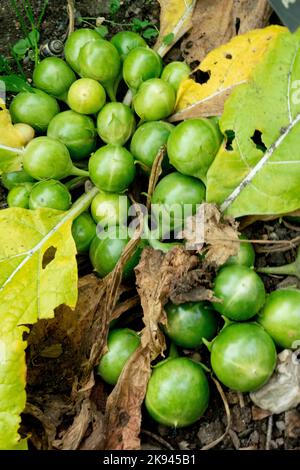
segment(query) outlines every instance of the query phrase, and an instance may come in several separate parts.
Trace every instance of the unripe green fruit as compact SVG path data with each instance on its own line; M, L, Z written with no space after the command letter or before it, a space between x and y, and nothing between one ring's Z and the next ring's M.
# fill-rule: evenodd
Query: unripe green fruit
M96 41L91 42L83 46L80 52L79 57L80 75L83 77L95 79L101 82L112 101L115 101L114 88L114 83L117 79L119 75L121 67L121 61L117 50L111 43L103 39L99 39Z
M42 181L34 185L31 191L29 199L29 209L37 209L45 207L63 211L65 211L69 209L71 205L71 196L67 188L63 184L56 180L51 180Z
M73 222L72 227L72 235L74 239L78 253L83 253L88 252L91 243L93 239L96 235L96 225L88 212L84 212L77 217Z
M94 123L91 117L83 115L70 110L57 114L48 125L47 136L53 139L55 139L63 143L68 149L72 158L76 161L84 158L90 155L95 150L96 142L96 132Z
M33 183L24 183L17 186L14 186L9 192L7 196L7 203L9 207L19 207L27 209L29 208L29 201L30 193L34 185Z
M98 112L104 105L106 101L106 96L105 91L103 87L100 83L95 80L88 78L82 78L75 81L71 86L68 93L67 101L71 109L81 114L94 114Z
M128 87L135 92L137 91L140 86L143 82L152 78L159 77L161 73L162 69L162 62L160 56L156 52L151 49L147 47L137 47L129 52L127 56L124 61L123 68L123 77Z
M89 42L99 40L100 36L94 29L89 29L84 28L78 29L71 33L66 42L64 50L66 60L75 72L80 73L79 60L79 54L82 47Z
M122 103L112 102L105 105L98 115L97 122L98 133L102 140L107 144L124 145L134 132L135 126L135 120L134 115L129 106Z
M115 46L118 51L122 61L124 60L130 51L138 47L147 47L146 41L138 34L131 31L121 31L112 36L111 43Z
M170 162L179 172L202 179L205 184L206 180L206 174L217 153L222 141L222 136L217 124L212 120L204 119L189 119L176 126L169 136L167 147L168 154Z
M76 79L76 77L73 71L61 58L55 57L47 57L40 62L35 68L33 74L33 81L35 86L47 93L61 99L65 100L67 91L71 85Z
M174 127L173 125L162 121L153 121L151 122L147 122L139 126L133 135L130 146L130 150L134 158L150 169L152 166L160 148L166 144L171 131Z
M133 180L135 175L135 167L133 158L130 152L123 147L115 145L109 144L97 150L91 157L89 161L89 171L91 180L100 190L110 192L119 193L127 189Z
M165 66L162 73L161 78L162 79L168 82L172 85L176 92L178 91L180 84L184 79L188 78L191 72L190 67L184 62L174 61Z
M40 132L45 132L52 118L59 113L59 107L55 98L38 89L33 89L32 92L20 92L13 100L10 106L10 111L13 123L24 123L29 125Z
M23 183L34 182L35 180L23 170L12 172L2 174L1 179L2 184L6 189L10 190L14 187L19 185Z
M173 112L175 104L176 98L175 92L173 86L161 79L155 78L142 83L136 95L134 96L133 103L135 111L142 120L147 121L154 121L166 118Z
M109 193L101 191L94 198L91 205L91 213L93 218L95 222L105 228L111 225L118 225L122 226L127 224L128 211L129 207L129 200L127 196L113 193Z
M67 147L62 143L49 137L43 137L34 138L27 146L23 154L23 166L25 171L32 177L37 180L50 179L62 179L70 175L85 176L89 175L83 170L81 170L73 166Z
M191 425L199 419L204 413L208 405L209 399L209 385L201 365L185 357L178 357L180 358L168 359L156 365L148 383L145 401L146 408L153 419L159 423L177 428Z
M121 373L127 361L136 350L140 344L140 338L136 332L127 328L120 329L111 330L108 336L108 351L101 359L96 371L106 382L112 385L116 384Z

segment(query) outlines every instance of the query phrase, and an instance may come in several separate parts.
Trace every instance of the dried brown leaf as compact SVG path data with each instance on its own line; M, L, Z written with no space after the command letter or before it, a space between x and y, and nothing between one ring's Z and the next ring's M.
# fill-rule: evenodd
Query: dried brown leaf
M107 403L106 411L107 427L107 434L106 449L115 450L140 449L141 404L142 405L151 371L151 361L164 352L165 346L165 339L159 325L166 323L166 316L163 308L170 298L176 300L186 298L192 293L199 296L201 291L201 299L210 298L211 292L207 287L208 283L205 279L203 271L199 269L199 257L181 248L175 248L166 254L149 247L144 249L139 265L136 268L137 289L140 296L143 310L143 319L145 326L141 334L141 345L125 366L116 386L109 397Z
M208 52L221 45L227 43L230 39L238 34L243 34L250 30L263 27L267 25L272 10L267 0L198 0L192 19L193 26L186 38L182 42L181 47L185 60L189 63L196 61L201 61L206 56Z
M223 265L230 256L237 254L239 247L239 240L238 223L232 218L227 216L223 217L216 205L212 204L204 203L199 208L196 214L188 219L186 226L182 233L182 237L185 238L190 249L194 248L200 253L206 253L204 265L216 267ZM203 232L200 235L199 231Z

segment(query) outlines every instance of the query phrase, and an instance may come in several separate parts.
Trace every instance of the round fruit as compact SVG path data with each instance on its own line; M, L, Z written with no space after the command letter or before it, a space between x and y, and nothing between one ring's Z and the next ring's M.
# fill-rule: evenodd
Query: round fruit
M126 229L123 230L115 225L114 227L109 227L108 230L97 235L93 240L91 244L89 254L92 265L101 278L105 277L108 274L114 269L123 251L130 240ZM141 252L141 248L138 248L129 261L128 260L123 269L123 274L124 278L130 277L133 272L135 266L138 264Z
M34 187L33 183L23 183L23 184L16 186L13 187L9 192L7 196L7 203L9 207L19 207L27 209L29 208L29 198L33 185Z
M59 107L55 98L46 94L45 92L36 89L32 89L32 92L20 92L12 101L10 107L10 111L13 123L24 123L29 125L39 132L45 132L52 118L59 113Z
M71 158L78 161L88 156L95 150L96 142L96 132L93 120L88 116L83 115L70 110L58 114L51 120L47 132L47 136L53 139L55 139L63 143L69 150Z
M170 163L180 172L184 174L193 176L201 179L205 182L208 169L213 161L222 141L222 136L217 124L210 120L204 119L190 119L183 122L174 128L169 137L167 147Z
M47 57L40 62L35 68L33 74L33 82L36 87L51 95L64 100L66 97L66 93L71 85L76 79L76 77L72 69L68 66L66 62L60 58L56 57Z
M156 187L152 197L152 213L157 221L165 217L165 223L168 223L168 219L170 219L171 227L176 225L186 219L187 216L193 215L196 211L198 203L200 205L205 199L205 187L202 182L195 178L175 172L163 177Z
M82 29L74 30L68 38L65 44L64 52L66 60L72 68L76 72L80 75L79 60L79 54L82 47L86 44L92 41L97 41L100 37L96 30L88 29Z
M165 331L172 342L181 347L191 349L199 347L203 343L202 339L210 340L213 339L217 332L218 324L218 319L213 309L203 302L189 302L178 305L169 303L164 307L167 314L167 324Z
M88 212L84 212L77 217L73 222L72 227L72 235L74 239L78 253L83 253L88 252L91 243L96 234L96 225Z
M173 125L162 121L151 121L143 124L137 128L132 138L130 146L130 150L134 158L150 169L152 166L160 148L166 144L171 131L174 127Z
M134 96L133 103L135 111L143 121L154 121L166 118L173 112L176 100L176 96L172 85L159 78L155 78L142 83L136 95Z
M83 77L95 79L101 82L112 101L115 101L114 91L113 86L120 72L121 64L120 58L117 49L109 42L103 39L97 39L99 40L87 43L80 51L79 57L80 75Z
M100 83L95 80L88 78L81 78L73 83L69 89L68 94L67 100L68 104L72 110L77 112L81 114L94 114L98 112L104 105L106 101L106 96L105 91L103 87Z
M18 123L14 124L14 127L17 131L22 141L22 145L24 146L32 140L35 136L35 130L30 125L23 123Z
M208 405L209 399L209 385L201 365L187 358L179 357L180 358L169 359L155 366L152 374L148 383L145 401L147 410L154 420L164 425L178 428L191 425L199 419L204 413Z
M123 147L110 144L102 147L93 154L89 161L89 171L91 180L99 189L103 191L119 193L127 189L133 180L135 175L135 167L133 158L130 152Z
M136 33L129 31L121 31L112 36L111 42L115 47L117 49L122 61L124 60L130 51L138 47L147 47L145 40L141 36Z
M217 377L223 384L232 389L241 392L248 392L257 390L267 382L275 369L277 356L275 346L270 336L260 326L253 323L235 323L224 328L213 342L211 350L211 362L212 368Z
M45 207L63 211L65 211L69 209L71 205L71 196L67 188L63 184L56 180L50 180L42 181L34 185L33 189L31 191L29 199L29 209L37 209Z
M73 166L67 147L62 143L49 137L43 137L34 138L27 146L23 154L23 162L24 170L32 177L37 180L48 179L61 179L71 175L84 176L89 175L83 170L81 170Z
M178 91L181 81L188 78L191 72L190 67L184 62L174 61L165 66L162 73L161 78L166 81L170 83L172 85L176 92Z
M214 295L221 300L221 303L213 303L215 309L220 313L230 319L236 321L244 321L250 319L258 313L265 303L265 290L264 285L260 277L249 267L237 265L230 265L222 268L218 273L215 279L214 286Z
M134 132L135 128L135 120L134 115L130 107L122 103L111 102L105 105L98 115L97 122L98 133L101 139L107 144L124 145Z
M19 170L21 171L16 171L2 174L1 179L2 184L6 189L10 190L14 187L19 185L23 183L32 182L36 180L29 175L23 170Z
M255 259L255 252L252 244L250 243L240 243L239 248L237 255L229 257L225 264L225 266L232 265L241 265L251 267L254 265ZM241 234L240 238L241 240L245 240L248 238Z
M274 340L276 344L283 348L296 348L300 346L300 291L296 289L283 289L272 292L267 298L266 303L259 316L259 322Z
M98 225L98 223L104 228L113 225L127 225L128 214L129 204L129 200L127 196L113 193L108 193L101 191L94 198L91 205L91 213L94 220Z
M97 368L96 371L104 380L106 382L112 385L116 384L121 373L125 365L129 359L136 350L140 344L140 338L136 332L127 328L123 328L121 329L116 329L109 332L107 344L108 346L108 352L103 355Z
M137 47L130 51L124 61L123 68L123 77L128 87L135 92L137 91L140 86L143 82L152 78L155 78L160 76L162 69L162 61L159 55L153 50L147 47Z

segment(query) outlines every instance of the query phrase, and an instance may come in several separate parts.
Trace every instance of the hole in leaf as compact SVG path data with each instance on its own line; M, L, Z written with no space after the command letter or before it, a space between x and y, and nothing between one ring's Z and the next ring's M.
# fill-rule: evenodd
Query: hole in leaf
M226 150L232 151L233 149L232 143L235 138L235 132L232 130L226 130L225 132L226 138L226 142L225 146Z
M235 23L236 36L237 35L238 35L240 28L240 24L241 22L239 17L237 17Z
M54 260L56 253L57 249L55 247L51 246L45 252L43 256L42 264L42 268L44 269Z
M229 53L225 55L225 58L231 60L232 58L232 54Z
M207 83L210 78L211 74L211 72L209 71L196 70L192 75L192 79L193 77L196 82L196 83L203 84Z
M256 129L252 137L251 138L254 143L256 146L256 148L264 152L268 149L267 148L264 143L262 139L262 132Z

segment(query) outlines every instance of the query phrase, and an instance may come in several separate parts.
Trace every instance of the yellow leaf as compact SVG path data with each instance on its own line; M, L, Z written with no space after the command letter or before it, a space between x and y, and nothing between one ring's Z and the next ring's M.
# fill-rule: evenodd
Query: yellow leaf
M98 189L93 187L88 193L79 198L69 211L65 213L51 209L41 209L33 211L20 208L11 208L0 211L0 450L8 450L26 448L26 441L20 439L18 432L20 421L20 414L25 406L26 365L24 351L27 346L23 336L27 329L27 325L32 324L40 319L53 317L55 308L63 304L73 308L77 301L77 277L76 248L71 231L72 221L89 206Z
M191 79L187 79L182 82L179 89L177 97L176 111L169 121L177 121L193 117L221 115L223 111L225 101L233 89L238 85L248 81L255 66L260 62L273 41L279 36L287 32L287 28L279 26L273 25L266 28L251 31L243 35L237 36L228 43L223 45L209 53L194 72L199 74L203 72L209 75L206 83L200 84Z
M23 142L22 137L12 124L11 117L9 112L6 108L3 102L1 100L0 107L0 174L3 172L17 171L17 170L21 169L21 151L19 155L19 149L22 150Z
M154 49L163 57L174 44L192 27L192 21L191 23L192 16L197 0L159 0L161 8L160 21L160 32L156 43ZM169 37L169 39L164 43L165 38Z

